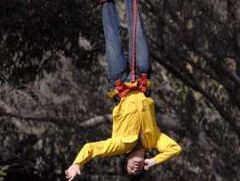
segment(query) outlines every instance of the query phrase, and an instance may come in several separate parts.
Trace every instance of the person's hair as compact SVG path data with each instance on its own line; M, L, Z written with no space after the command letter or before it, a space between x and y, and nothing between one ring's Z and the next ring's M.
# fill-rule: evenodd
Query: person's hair
M120 164L121 172L122 175L127 175L128 174L127 171L127 162L128 154L127 154L125 155L121 158Z
M146 173L146 172L143 168L142 170L139 174L135 175L128 175L128 177L130 180L131 181L139 181L143 179Z

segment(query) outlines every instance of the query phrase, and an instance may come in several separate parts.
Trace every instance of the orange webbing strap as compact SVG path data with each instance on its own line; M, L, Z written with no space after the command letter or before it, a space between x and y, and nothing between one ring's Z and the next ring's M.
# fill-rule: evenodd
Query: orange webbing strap
M115 82L115 87L116 87L113 91L109 91L107 94L108 97L112 99L113 98L116 96L119 96L121 98L125 96L131 91L136 90L140 91L144 93L147 93L147 91L151 86L151 81L147 79L147 74L142 74L135 82L131 82L123 83L120 79Z

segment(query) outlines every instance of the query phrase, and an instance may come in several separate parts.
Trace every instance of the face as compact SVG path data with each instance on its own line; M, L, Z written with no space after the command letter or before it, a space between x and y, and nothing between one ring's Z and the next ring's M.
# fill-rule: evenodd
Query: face
M140 174L143 169L144 165L144 156L145 152L144 149L138 149L140 150L135 150L130 153L128 157L127 164L127 171L129 175L136 175Z

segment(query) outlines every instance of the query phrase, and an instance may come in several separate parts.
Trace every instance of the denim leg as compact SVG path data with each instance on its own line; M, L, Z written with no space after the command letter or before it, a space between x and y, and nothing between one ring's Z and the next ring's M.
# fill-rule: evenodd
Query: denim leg
M148 75L148 77L150 77L151 69L151 63L149 57L149 50L143 25L141 15L141 10L142 9L138 8L137 21L136 41L136 60L137 72L140 73L147 73ZM125 0L126 7L127 13L128 28L129 42L129 65L131 65L132 57L133 34L133 0Z
M108 65L108 78L110 81L111 86L113 85L114 81L118 80L116 79L121 79L123 74L127 67L127 61L124 57L124 55L123 50L121 45L120 30L119 19L118 15L117 10L113 1L108 1L110 2L105 2L102 6L102 19L105 38L106 46L106 57Z

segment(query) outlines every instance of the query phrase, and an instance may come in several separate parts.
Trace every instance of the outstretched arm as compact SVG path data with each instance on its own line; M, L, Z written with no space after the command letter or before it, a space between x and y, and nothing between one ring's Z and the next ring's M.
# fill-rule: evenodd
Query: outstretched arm
M127 142L123 139L125 138L121 138L115 137L117 138L111 138L104 141L101 141L90 143L85 144L75 159L73 163L73 164L77 164L80 166L82 166L90 160L95 157L100 156L104 157L106 156L110 156L117 155L125 153L129 151L135 146L137 139L137 138L132 140L131 142Z
M171 158L180 154L181 150L181 148L176 142L166 135L162 133L161 133L157 142L156 147L157 149L160 153L154 157L150 159L145 159L145 170L149 170L148 169L156 164L159 164Z
M80 168L82 168L85 163L86 163L95 157L102 156L102 157L109 156L117 155L129 152L136 144L137 140L137 136L132 136L134 137L123 138L119 138L117 137L108 139L104 141L101 141L89 143L85 144L81 150L78 154L73 163L66 171L66 178L70 180L69 181L73 179L77 174L80 174Z

